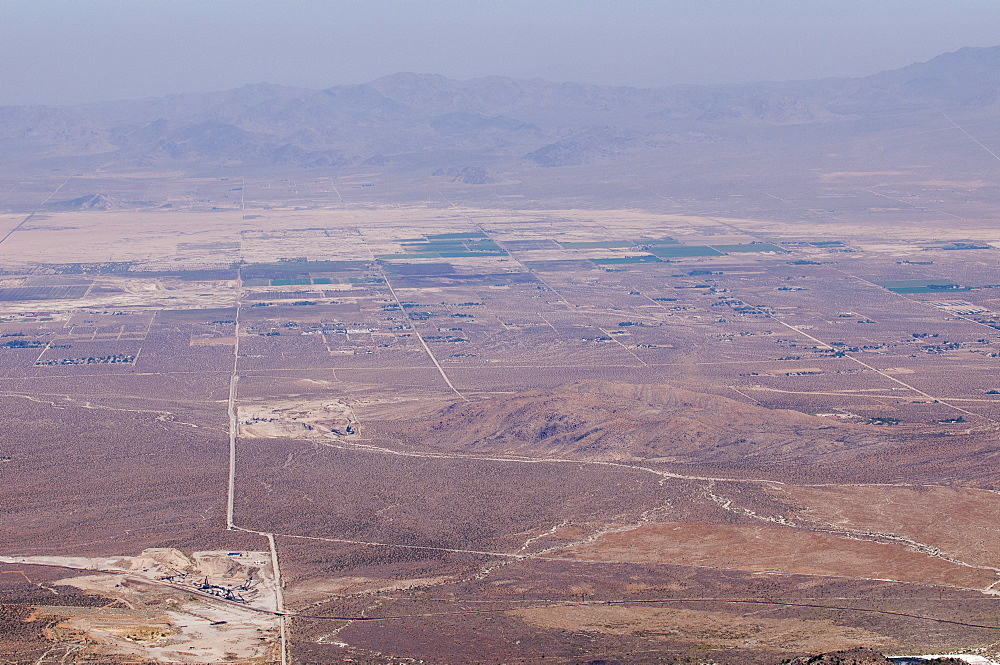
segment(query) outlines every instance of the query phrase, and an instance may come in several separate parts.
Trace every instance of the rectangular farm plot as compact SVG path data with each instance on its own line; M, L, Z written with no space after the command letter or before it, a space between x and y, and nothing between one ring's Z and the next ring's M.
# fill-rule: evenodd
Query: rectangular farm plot
M507 251L483 233L465 235L461 234L447 234L429 235L427 240L407 241L401 241L400 246L405 254L394 254L378 255L378 259L409 258L457 258L483 256L507 256Z
M664 245L650 248L650 252L654 255L661 258L678 258L691 257L722 256L723 253L709 246L685 245Z
M269 285L273 286L308 285L312 285L314 281L310 278L290 278L288 279L275 279L269 280ZM324 283L330 283L328 279Z
M526 260L521 263L527 270L542 272L568 272L587 271L596 269L594 263L586 259L572 259L568 260Z
M450 263L446 262L432 262L410 263L395 261L381 264L385 273L391 276L424 276L447 275L456 273L455 267Z
M757 242L753 243L728 244L720 245L711 245L712 248L725 253L774 253L787 254L789 251L771 243Z
M240 270L240 274L243 280L284 280L308 278L312 273L335 273L339 275L352 276L362 273L372 265L367 261L335 260L296 260L270 263L256 263L243 266Z
M444 252L467 251L468 249L465 245L460 242L437 241L433 242L424 242L401 243L401 247L407 252L419 253L434 252Z
M676 245L680 243L674 238L665 237L657 239L636 239L614 240L592 241L557 241L559 246L565 249L599 249L604 248L617 249L615 248L624 249L635 247L654 247Z
M433 258L435 256L443 258L471 258L483 256L507 256L507 252L502 250L498 251L494 250L483 250L470 249L466 250L442 251L430 256Z
M880 286L896 293L904 294L937 293L947 294L948 293L969 291L968 287L963 287L959 284L950 280L918 279L912 279L910 280L900 280L875 282Z
M80 285L42 286L25 286L0 288L0 302L11 302L78 299L84 297L90 289L92 285Z
M504 240L500 241L505 249L512 252L518 252L544 250L558 250L563 246L550 239L540 239L538 240Z

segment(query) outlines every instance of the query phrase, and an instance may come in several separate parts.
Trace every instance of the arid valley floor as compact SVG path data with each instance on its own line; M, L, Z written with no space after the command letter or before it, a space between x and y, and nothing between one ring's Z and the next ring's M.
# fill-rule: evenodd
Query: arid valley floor
M490 165L491 177L475 179L392 160L261 169L222 159L177 171L102 161L100 154L32 163L0 160L0 663L662 663L771 665L795 656L865 646L893 656L953 652L1000 657L1000 233L995 216L1000 197L1000 125L994 111L972 110L959 123L934 111L848 139L797 126L746 130L745 138L639 147L571 165Z
M947 226L918 202L880 206L875 227L835 220L822 225L691 213L632 209L517 210L496 187L494 208L466 204L443 188L436 203L393 205L348 180L265 183L221 177L197 182L199 202L179 188L170 207L5 214L0 315L5 513L0 588L8 605L5 648L53 663L80 657L160 658L170 662L268 662L293 657L298 662L659 660L759 661L864 644L890 652L997 648L1000 496L994 489L999 408L1000 288L995 225L952 212ZM71 199L96 183L69 177L56 196ZM896 174L829 175L833 188ZM296 200L293 188L308 189L325 202Z

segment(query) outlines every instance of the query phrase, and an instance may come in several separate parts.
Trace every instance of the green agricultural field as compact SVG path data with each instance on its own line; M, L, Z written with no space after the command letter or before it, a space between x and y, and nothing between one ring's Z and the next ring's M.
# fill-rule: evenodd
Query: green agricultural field
M702 256L721 256L723 253L708 246L697 246L678 245L674 246L663 246L650 248L650 252L657 257L666 258L697 257Z
M776 245L769 243L748 243L744 244L712 245L715 250L726 253L748 253L763 252L788 253L788 251Z
M465 247L472 251L506 251L491 239L485 239L483 240L469 240L464 243Z
M431 253L446 257L495 256L506 256L507 252L491 239L485 238L449 239L443 240L431 240L424 242L415 242L401 243L406 254L396 256L426 256Z
M903 294L931 293L944 292L964 292L970 289L948 280L938 280L916 279L914 280L900 280L876 282L876 284L893 292Z
M313 282L307 278L296 278L292 279L272 279L269 286L278 286L301 285L309 285Z
M463 243L459 242L427 242L423 243L407 243L402 245L405 252L421 252L454 251L463 251L467 249Z
M644 246L654 247L664 245L678 245L679 243L676 239L668 237L652 238L630 239L598 241L557 241L560 246L565 249L587 249L624 248Z

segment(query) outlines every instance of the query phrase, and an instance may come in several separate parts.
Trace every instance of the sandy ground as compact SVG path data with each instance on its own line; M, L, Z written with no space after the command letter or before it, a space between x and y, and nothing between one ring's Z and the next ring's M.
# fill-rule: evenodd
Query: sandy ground
M70 615L59 627L82 633L94 643L91 648L99 653L124 655L161 662L204 663L240 659L265 658L273 651L277 636L277 624L273 616L182 594L165 592L161 586L132 581L119 575L93 575L61 581L83 589L121 598L137 609L40 607L39 614ZM146 607L143 601L161 603L167 609Z
M97 653L116 654L162 662L200 663L267 658L276 649L279 627L277 618L269 613L278 607L269 552L195 552L189 557L172 548L147 549L138 556L96 558L43 556L29 557L0 557L2 562L60 566L102 572L64 579L56 582L117 599L118 603L100 608L39 607L39 613L69 617L57 629L70 634L85 635ZM206 584L233 590L246 599L247 603L229 602L191 593Z
M862 646L890 650L894 645L893 641L881 635L861 629L842 626L828 620L776 619L734 615L729 613L670 608L586 606L558 606L518 610L510 613L534 625L555 630L582 631L624 635L639 635L661 639L699 639L705 646L732 647L820 652Z
M236 297L235 282L196 282L176 280L159 280L119 278L103 276L96 280L89 293L81 298L54 300L33 300L0 302L0 317L25 312L63 312L68 310L107 309L208 309L234 306Z
M992 571L969 567L925 555L900 546L845 538L826 533L817 533L772 525L714 525L678 522L648 524L624 531L608 533L589 543L556 553L579 559L630 562L663 562L758 571L773 571L942 584L981 590L991 585L998 578Z
M790 499L802 508L800 517L818 524L830 524L857 530L893 533L940 549L945 554L973 564L1000 568L1000 533L996 519L1000 511L1000 494L991 491L954 487L847 486L843 487L807 487L787 485L770 487L770 491L784 500Z
M277 400L264 404L240 406L238 410L241 438L316 438L331 439L352 437L358 434L358 422L350 406L338 400L329 399L325 400Z

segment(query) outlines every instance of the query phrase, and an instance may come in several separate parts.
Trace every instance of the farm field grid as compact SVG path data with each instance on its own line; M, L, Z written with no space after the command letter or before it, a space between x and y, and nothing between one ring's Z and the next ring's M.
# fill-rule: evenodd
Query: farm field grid
M960 649L994 656L999 648L1000 500L995 484L1000 416L1000 239L987 201L944 200L937 186L904 179L871 194L863 173L828 173L813 197L672 198L650 186L637 204L603 208L588 202L530 209L515 187L441 185L413 204L419 183L296 175L285 178L84 178L17 183L0 218L0 469L4 479L0 595L32 611L2 618L16 653L123 663L145 658L171 662L661 662L772 663L786 656L866 645L897 654ZM52 211L45 198L70 199L112 187L124 199L169 201L169 205L103 210Z

